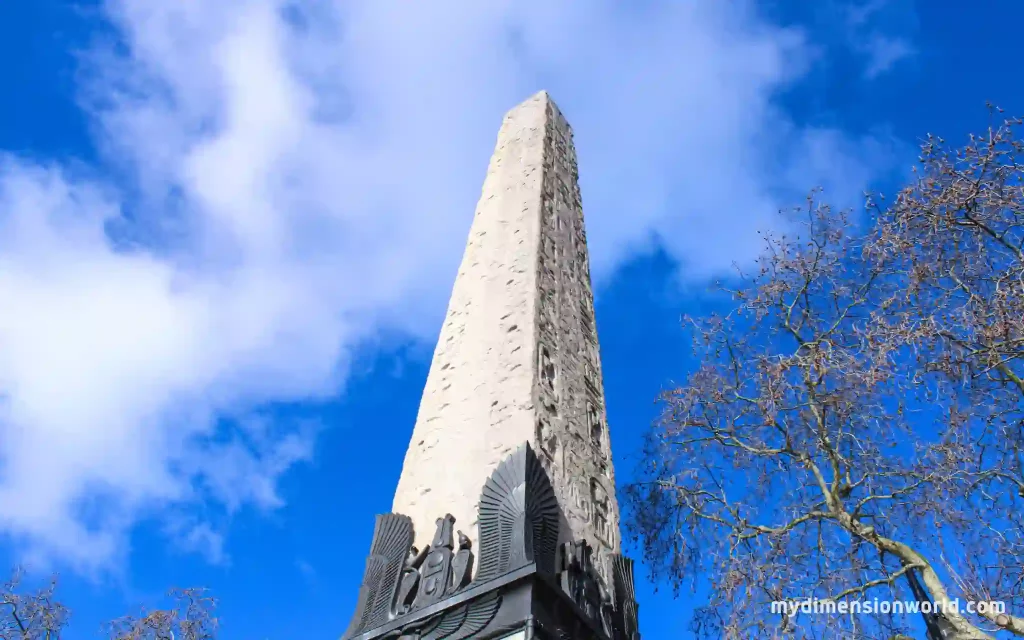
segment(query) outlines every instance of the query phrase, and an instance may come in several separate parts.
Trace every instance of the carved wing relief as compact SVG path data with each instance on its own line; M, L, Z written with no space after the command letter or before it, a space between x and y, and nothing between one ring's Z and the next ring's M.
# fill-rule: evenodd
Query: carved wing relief
M351 637L366 629L381 625L389 619L398 588L403 569L413 543L413 527L411 519L406 516L392 513L377 516L371 548L359 593L356 612L344 638Z
M480 563L477 582L493 579L531 562L535 562L541 570L554 574L558 535L559 508L552 486L536 454L528 444L524 444L501 463L484 486L481 496L479 517Z

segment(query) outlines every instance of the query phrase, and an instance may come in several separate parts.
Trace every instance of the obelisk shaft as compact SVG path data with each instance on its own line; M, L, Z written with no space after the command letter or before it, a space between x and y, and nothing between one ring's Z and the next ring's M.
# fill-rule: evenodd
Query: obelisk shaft
M619 550L619 519L605 412L584 226L571 128L544 91L511 110L503 121L432 363L392 509L413 519L418 547L431 543L436 518L451 512L458 528L476 542L477 511L481 488L498 464L524 442L529 442L543 459L565 516L560 538L589 541L599 555Z

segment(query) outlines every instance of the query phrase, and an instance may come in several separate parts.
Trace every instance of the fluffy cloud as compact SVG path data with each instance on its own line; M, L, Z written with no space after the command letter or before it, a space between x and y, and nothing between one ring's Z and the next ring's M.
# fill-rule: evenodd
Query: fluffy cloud
M556 3L548 0L414 3L391 0L223 0L110 0L104 8L120 39L90 53L82 103L95 121L104 164L88 175L5 155L0 169L0 529L35 553L95 569L115 560L138 519L175 512L168 529L187 546L206 546L210 557L223 558L220 534L188 514L189 505L277 507L276 478L312 453L312 431L259 417L267 403L333 396L342 390L350 350L385 326L432 340L457 265L501 114L538 89L547 88L575 126L595 275L607 274L625 257L657 240L683 263L686 275L704 276L749 258L759 249L756 232L776 224L772 214L794 194L820 182L853 194L869 177L874 147L835 131L802 129L773 106L773 95L804 73L809 58L800 32L771 27L742 2Z

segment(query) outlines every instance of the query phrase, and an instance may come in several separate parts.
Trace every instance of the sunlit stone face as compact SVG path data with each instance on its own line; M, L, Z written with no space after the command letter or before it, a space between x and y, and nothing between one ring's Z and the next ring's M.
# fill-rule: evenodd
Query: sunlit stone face
M456 526L476 544L478 503L482 486L501 461L526 441L531 444L548 472L564 515L560 539L588 540L598 557L619 551L619 517L603 393L586 239L571 128L546 93L540 93L510 111L503 121L434 356L392 509L413 519L418 548L430 543L437 518L451 512Z

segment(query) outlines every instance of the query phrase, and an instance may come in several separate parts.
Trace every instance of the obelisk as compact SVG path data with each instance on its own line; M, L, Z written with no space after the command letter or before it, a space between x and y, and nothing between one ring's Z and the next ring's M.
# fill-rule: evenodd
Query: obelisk
M436 514L450 512L465 533L475 532L480 488L499 462L526 441L539 453L567 519L561 539L587 539L599 557L619 550L619 518L600 367L587 248L575 150L569 124L546 92L541 92L509 111L502 123L431 366L392 509L413 518L418 546L429 544Z
M390 514L378 514L347 640L640 640L632 561L620 554L619 519L596 332L586 239L571 128L546 92L541 92L510 111L503 120L431 366Z

